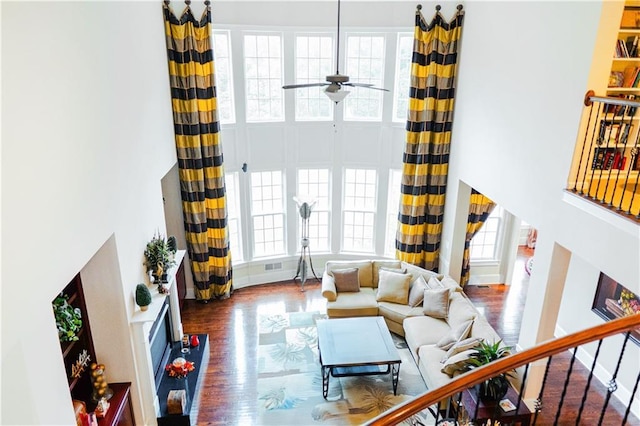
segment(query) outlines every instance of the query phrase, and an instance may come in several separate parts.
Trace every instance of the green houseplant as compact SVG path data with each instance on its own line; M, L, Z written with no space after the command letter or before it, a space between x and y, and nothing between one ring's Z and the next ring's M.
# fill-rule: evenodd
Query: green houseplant
M147 286L143 283L139 283L136 287L135 298L136 304L140 307L142 311L146 311L151 303L152 297L150 292Z
M158 233L148 242L144 252L145 258L145 264L147 272L151 272L154 278L154 282L160 285L167 282L166 274L170 267L176 264L174 258L177 248L175 237L171 236L167 238Z
M78 308L74 307L68 303L68 295L61 293L55 298L52 304L60 341L63 342L79 341L78 333L82 327L81 310Z
M463 371L469 371L510 355L512 347L502 345L502 339L492 344L485 341L480 342L474 349L474 351L464 365ZM481 399L489 401L498 401L506 395L509 387L508 377L513 377L512 372L506 372L486 380L478 385L478 393Z

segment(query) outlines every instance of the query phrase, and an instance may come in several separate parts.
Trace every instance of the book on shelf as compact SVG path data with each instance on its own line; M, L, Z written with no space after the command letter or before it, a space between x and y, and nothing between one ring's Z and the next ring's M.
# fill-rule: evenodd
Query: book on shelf
M623 73L623 83L622 87L626 87L628 88L635 87L634 85L638 76L640 69L637 67L626 67Z
M608 87L622 87L624 80L624 76L622 72L618 71L611 71L609 81Z
M637 57L638 55L638 36L636 35L634 36L630 36L626 38L626 42L622 44L624 44L624 51L627 55L623 57Z

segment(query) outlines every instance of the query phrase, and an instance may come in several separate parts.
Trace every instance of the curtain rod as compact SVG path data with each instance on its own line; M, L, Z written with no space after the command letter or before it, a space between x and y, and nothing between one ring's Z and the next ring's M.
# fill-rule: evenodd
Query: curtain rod
M191 0L185 0L184 3L188 6L190 6L191 2ZM170 2L170 0L164 0L164 4L167 6L169 6ZM207 6L211 5L210 4L210 0L205 0L204 3Z
M462 10L463 9L463 5L462 4L458 4L456 7L458 11ZM440 6L439 4L435 6L436 11L439 12L441 9L441 4ZM419 12L422 8L422 5L420 4L417 5L417 9Z

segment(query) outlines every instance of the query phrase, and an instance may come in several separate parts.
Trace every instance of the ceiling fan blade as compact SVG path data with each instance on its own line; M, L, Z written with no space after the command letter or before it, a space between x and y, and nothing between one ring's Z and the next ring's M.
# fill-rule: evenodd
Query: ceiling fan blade
M363 83L347 82L349 83L344 83L344 85L348 85L356 87L371 87L375 85L368 83Z
M388 89L375 87L374 86L373 84L361 83L345 83L342 85L346 85L356 87L362 87L364 88L377 90L389 92L389 90Z
M325 86L330 84L326 82L321 82L323 83L316 83L296 84L286 85L282 86L283 89L302 88L308 87L312 87Z

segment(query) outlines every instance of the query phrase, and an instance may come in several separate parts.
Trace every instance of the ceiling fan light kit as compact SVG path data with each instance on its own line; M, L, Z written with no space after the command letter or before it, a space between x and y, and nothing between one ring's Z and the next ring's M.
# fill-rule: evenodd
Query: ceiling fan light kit
M336 103L336 104L343 100L350 92L350 91L343 90L339 90L334 92L330 92L327 87L324 92L330 100Z
M375 87L373 84L365 83L355 83L349 82L349 76L341 75L339 71L339 57L340 35L340 0L338 0L337 38L336 41L336 74L326 76L326 82L296 84L284 85L283 89L314 87L327 86L323 92L336 104L343 100L350 92L345 90L342 86L360 87L373 89L383 91L388 91L387 89Z

